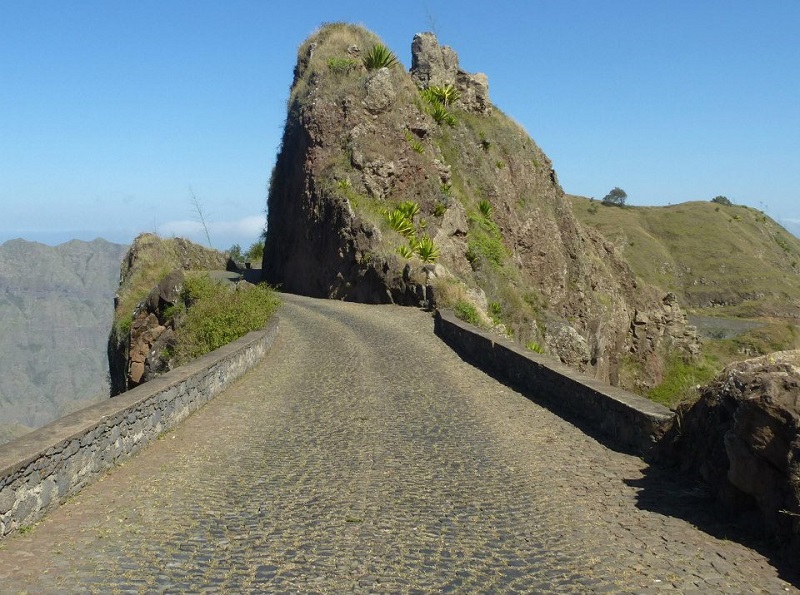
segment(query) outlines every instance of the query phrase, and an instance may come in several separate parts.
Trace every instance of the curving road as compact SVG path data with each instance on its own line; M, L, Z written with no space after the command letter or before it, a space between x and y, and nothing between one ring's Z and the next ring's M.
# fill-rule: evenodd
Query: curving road
M609 450L561 419L466 364L433 335L431 316L418 310L388 306L369 306L285 296L279 341L261 365L171 433L54 512L31 531L0 542L0 589L3 593L274 592L662 592L794 592L762 555L737 543L713 537L677 516L655 511L678 488L651 477L640 459Z

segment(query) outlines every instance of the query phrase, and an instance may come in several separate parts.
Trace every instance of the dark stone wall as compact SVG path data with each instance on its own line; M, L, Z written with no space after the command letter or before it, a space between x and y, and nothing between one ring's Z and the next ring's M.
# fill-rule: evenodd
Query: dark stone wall
M0 538L41 519L47 511L55 507L101 476L104 472L138 451L163 432L170 429L223 390L231 383L256 365L270 349L277 335L279 320L275 316L265 330L250 333L236 341L119 396L71 414L18 439L0 446Z
M639 455L647 455L669 426L673 416L672 412L665 407L634 394L581 375L557 361L523 349L511 341L482 331L457 319L451 311L437 311L435 319L435 332L465 360L482 369L490 375L574 422L587 432L621 450Z

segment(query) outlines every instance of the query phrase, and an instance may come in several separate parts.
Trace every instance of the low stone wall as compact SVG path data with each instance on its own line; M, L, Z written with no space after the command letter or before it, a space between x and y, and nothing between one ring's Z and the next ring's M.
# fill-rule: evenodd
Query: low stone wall
M616 448L639 455L646 455L666 430L673 416L670 409L629 392L586 377L555 360L524 349L509 340L482 331L457 319L451 311L437 311L435 319L435 332L463 358L499 380L568 418L596 437L610 441Z
M79 491L109 469L135 453L163 432L173 427L257 364L270 349L277 335L279 321L276 315L264 330L252 332L232 343L121 395L71 414L16 440L0 446L0 537L36 522L48 511Z

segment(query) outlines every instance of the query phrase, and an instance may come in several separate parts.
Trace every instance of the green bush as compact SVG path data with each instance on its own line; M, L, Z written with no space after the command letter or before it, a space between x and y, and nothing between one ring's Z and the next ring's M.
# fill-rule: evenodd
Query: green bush
M339 57L331 57L328 61L328 67L331 72L336 75L348 75L353 69L357 67L358 63L357 61L351 58Z
M474 268L479 268L482 259L498 267L502 266L508 255L507 250L502 242L501 234L497 225L491 219L482 216L472 215L470 219L471 227L467 237L467 258Z
M684 361L681 357L672 357L668 359L662 382L648 392L648 397L652 400L671 407L684 400L691 400L696 394L696 386L708 383L715 375L715 368L706 361L696 363Z
M414 217L420 212L420 208L419 204L413 201L408 200L402 202L397 206L395 210L403 214L409 221L413 221Z
M394 209L394 210L386 212L385 217L390 228L396 231L403 236L408 237L414 234L414 226L411 220L403 212L398 209Z
M265 285L254 286L246 285L235 287L225 282L219 282L206 275L187 276L183 292L184 302L189 306L183 323L176 331L175 363L179 365L214 350L235 340L249 332L263 328L280 304L275 292Z
M449 106L460 98L460 93L452 84L442 86L438 86L432 85L421 91L421 95L424 100L431 104L435 104L438 103L444 106Z
M534 341L530 341L526 343L526 349L527 349L536 353L542 354L544 353L544 349L542 347L538 342Z
M445 124L451 127L455 126L457 122L456 118L451 114L443 104L439 103L433 103L429 105L428 112L437 124Z
M472 325L479 325L480 319L478 312L474 305L464 300L459 300L454 307L454 313L456 317Z

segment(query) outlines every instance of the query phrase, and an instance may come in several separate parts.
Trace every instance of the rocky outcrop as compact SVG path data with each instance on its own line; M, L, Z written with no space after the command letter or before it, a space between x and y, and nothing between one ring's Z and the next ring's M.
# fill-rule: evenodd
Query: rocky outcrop
M564 361L597 378L644 391L660 379L667 350L692 357L692 338L676 302L639 282L611 243L577 223L549 159L520 127L489 104L486 76L470 75L460 68L457 54L428 33L414 37L410 74L397 67L370 71L352 60L379 40L360 27L339 24L323 27L299 49L282 146L272 176L268 201L268 225L263 269L266 281L289 291L314 296L370 302L422 305L451 294L471 302L482 311L479 319L492 321L523 343L536 342ZM412 239L428 235L438 249L437 268L408 253L409 238L388 224L387 214L405 200L420 207L413 217ZM442 119L420 93L421 88L455 85L459 96L444 106L451 119ZM353 65L346 73L330 66L341 63ZM622 368L637 374L619 374Z
M182 296L185 270L225 270L227 263L226 254L200 246L182 238L163 239L151 234L141 234L134 241L124 258L121 267L119 288L115 297L115 323L108 338L107 348L111 396L116 396L147 381L169 369L171 352L174 345L176 325L182 321L177 313L185 306Z
M718 498L734 511L759 510L769 534L799 543L800 531L800 351L785 351L730 365L700 392L700 399L693 405L679 408L674 426L662 443L662 458L678 462L684 470L694 473L707 483Z
M183 302L181 296L184 283L184 274L182 269L176 269L171 272L154 287L145 301L138 306L134 313L131 326L127 378L128 389L135 387L168 370L169 360L169 352L174 346L175 319L168 312Z
M485 114L491 110L491 103L489 99L489 90L488 77L482 73L471 74L460 69L458 55L450 46L440 46L436 37L433 33L427 32L415 35L412 42L412 64L410 72L411 77L418 88L423 89L433 86L443 87L449 85L456 87L460 96L458 104L466 110Z

